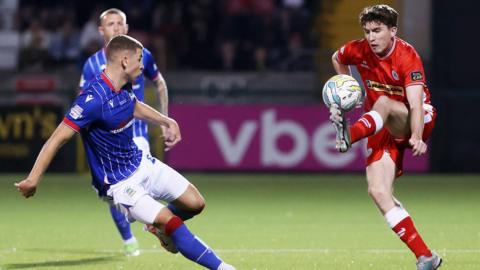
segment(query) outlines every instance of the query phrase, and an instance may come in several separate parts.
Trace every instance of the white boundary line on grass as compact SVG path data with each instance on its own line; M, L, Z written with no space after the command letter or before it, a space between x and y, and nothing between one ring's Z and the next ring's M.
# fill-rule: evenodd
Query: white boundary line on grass
M373 253L382 254L403 253L407 253L410 251L407 249L327 249L329 248L321 249L303 249L299 248L297 249L293 248L263 249L246 249L215 249L215 252L222 253L265 253L263 254L272 253L322 253L326 254L331 253ZM480 249L439 249L437 251L443 254L448 253L461 253L480 254ZM97 249L92 251L98 253L123 253L123 250L117 249ZM20 248L12 248L10 249L0 249L0 254L10 254L24 251ZM145 249L141 249L141 252L148 253L160 253L167 252L160 247L159 248ZM57 252L61 253L61 249Z
M407 249L299 249L284 249L281 248L277 249L216 249L213 251L220 253L265 253L263 254L272 253L326 253L324 254L333 253L375 253L379 254L400 253L406 253L411 252ZM475 254L480 253L480 249L442 249L437 251L443 254L446 253L471 253ZM159 247L158 249L141 249L141 252L148 253L159 253L166 252L163 248ZM108 253L123 252L120 250L95 250L95 252L104 253Z

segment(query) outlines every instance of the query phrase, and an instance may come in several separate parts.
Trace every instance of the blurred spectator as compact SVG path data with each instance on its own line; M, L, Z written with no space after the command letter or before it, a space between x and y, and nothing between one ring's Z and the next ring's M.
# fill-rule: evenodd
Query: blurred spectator
M85 22L81 31L80 38L80 49L82 53L85 57L89 56L99 50L103 46L104 42L103 38L100 34L98 30L98 24L100 13L104 8L102 7L96 6L94 10L89 17L88 21Z
M68 2L57 0L21 0L16 17L16 28L23 32L39 32L34 28L40 28L45 34L36 34L44 37L42 43L49 42L48 31L54 32L51 53L56 62L69 62L77 60L80 62L103 46L103 40L98 31L98 23L99 11L109 7L118 6L126 11L131 30L130 34L141 40L145 46L150 47L161 69L254 70L306 70L311 69L312 46L310 10L313 2L302 0L168 0L161 1L147 0L131 1L123 0L119 1L107 0L99 1L87 0ZM22 50L22 61L48 59L40 49ZM78 41L80 54L74 44L74 39ZM79 39L76 31L77 27L82 29ZM43 47L38 44L32 47Z
M50 45L51 39L50 34L42 26L39 21L35 19L31 21L29 28L21 35L21 46L19 57L19 69L32 69L41 68L48 63L49 59L48 49Z
M222 40L221 48L222 68L227 70L238 69L254 69L253 53L255 44L255 39L257 34L256 29L258 19L253 12L254 0L225 0L223 4L222 14L224 14L224 21L222 24L223 28L221 32Z
M55 32L52 36L51 44L50 49L50 53L54 61L58 64L69 63L73 63L77 60L80 55L80 45L79 43L80 39L78 31L74 27L72 20L67 20L61 27L60 29Z
M201 0L186 6L184 20L185 25L183 26L187 29L188 33L186 41L187 50L185 56L188 61L187 65L191 68L199 68L214 69L217 65L215 59L215 35L218 24L216 20L217 15L217 11L215 2L211 0Z

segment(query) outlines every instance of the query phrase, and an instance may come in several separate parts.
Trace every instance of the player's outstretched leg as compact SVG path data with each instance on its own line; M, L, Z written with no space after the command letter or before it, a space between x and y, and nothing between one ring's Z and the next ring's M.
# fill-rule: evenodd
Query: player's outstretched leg
M133 218L145 224L153 224L153 226L159 230L162 230L165 236L169 237L179 252L186 258L209 269L216 270L234 270L234 267L224 262L214 253L212 249L202 242L199 238L192 234L184 223L182 219L176 216L167 208L149 196L141 196L134 205L129 208L129 212L132 217Z
M127 256L136 256L140 255L140 251L138 242L131 232L130 224L127 220L124 214L115 207L110 205L110 212L113 220L124 242L124 254Z
M349 128L345 116L345 112L342 111L337 104L332 104L330 107L330 119L333 124L336 131L336 147L341 153L348 151L351 146Z
M351 142L352 144L362 139L370 136L375 134L383 128L384 121L381 115L376 111L373 110L366 113L355 122L350 128Z
M150 224L146 224L144 227L144 230L149 232L156 236L159 240L162 246L168 251L172 253L178 253L178 250L175 245L171 238L172 237L167 236L163 231ZM193 209L186 210L174 205L173 203L168 203L167 207L173 214L180 218L184 221L188 220L192 218L203 210L204 206L203 198L200 206Z
M171 237L172 240L175 244L178 250L182 255L190 260L199 264L209 269L216 270L235 270L234 267L224 262L215 254L213 250L197 237L191 233L187 227L179 217L173 216L165 225L164 231L166 235Z
M432 256L428 257L424 256L419 257L416 264L417 268L417 270L435 270L439 268L441 266L442 262L442 258L434 251L432 251Z
M382 116L378 112L373 110L366 113L352 125L349 128L346 120L345 113L336 104L332 104L330 108L330 119L334 125L336 132L336 138L337 142L336 147L340 152L346 152L350 148L352 144L362 139L370 136L380 131L383 126L384 122Z

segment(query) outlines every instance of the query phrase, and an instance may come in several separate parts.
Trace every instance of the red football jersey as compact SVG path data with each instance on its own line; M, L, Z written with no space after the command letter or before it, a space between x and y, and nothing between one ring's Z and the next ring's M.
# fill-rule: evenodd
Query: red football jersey
M395 37L393 46L391 50L386 56L381 58L372 51L366 39L355 40L348 43L340 48L337 53L337 57L340 63L347 65L355 65L361 75L366 92L365 110L369 111L380 95L385 95L392 99L405 103L408 106L406 94L406 87L415 84L420 84L424 86L424 98L423 103L430 104L430 94L425 82L425 76L422 62L417 52L411 45L399 38Z

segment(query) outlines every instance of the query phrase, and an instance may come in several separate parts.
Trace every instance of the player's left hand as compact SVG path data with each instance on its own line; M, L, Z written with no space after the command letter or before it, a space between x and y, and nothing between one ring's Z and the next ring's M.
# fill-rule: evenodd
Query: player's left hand
M427 149L427 145L423 140L414 138L413 137L409 139L409 143L412 148L413 156L418 156L426 153Z
M167 151L173 148L177 143L181 141L181 136L179 127L176 121L172 119L170 119L168 127L166 127L164 134L163 133L165 144L166 146L165 151Z
M36 191L37 184L33 182L33 181L29 179L26 179L22 181L14 184L18 191L26 198L28 198L34 195Z

